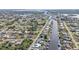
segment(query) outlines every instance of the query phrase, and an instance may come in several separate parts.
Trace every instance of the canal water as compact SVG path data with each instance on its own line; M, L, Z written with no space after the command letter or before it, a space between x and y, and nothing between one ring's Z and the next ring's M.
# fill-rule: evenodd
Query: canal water
M53 19L52 29L52 33L50 37L50 42L51 42L49 46L48 50L58 50L58 39L59 41L58 32L58 28L57 21Z

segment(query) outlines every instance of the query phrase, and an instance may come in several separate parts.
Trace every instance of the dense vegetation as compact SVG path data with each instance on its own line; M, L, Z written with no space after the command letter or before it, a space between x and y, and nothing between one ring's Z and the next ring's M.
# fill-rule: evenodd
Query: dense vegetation
M30 46L33 41L28 39L24 39L24 41L19 45L15 45L11 43L8 41L2 44L0 44L0 49L3 50L25 50Z

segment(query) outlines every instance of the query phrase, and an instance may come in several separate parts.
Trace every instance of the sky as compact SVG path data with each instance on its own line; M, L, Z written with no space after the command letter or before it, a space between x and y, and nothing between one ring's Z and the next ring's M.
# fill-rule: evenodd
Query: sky
M0 0L0 9L79 9L79 1L77 0Z

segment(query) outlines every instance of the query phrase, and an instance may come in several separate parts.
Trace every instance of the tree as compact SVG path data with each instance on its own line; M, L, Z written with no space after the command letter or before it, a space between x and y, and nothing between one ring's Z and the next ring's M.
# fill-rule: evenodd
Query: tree
M46 36L45 34L44 39L47 39L47 35Z
M19 48L24 50L28 48L33 41L29 39L24 39L24 40L20 46L22 46Z

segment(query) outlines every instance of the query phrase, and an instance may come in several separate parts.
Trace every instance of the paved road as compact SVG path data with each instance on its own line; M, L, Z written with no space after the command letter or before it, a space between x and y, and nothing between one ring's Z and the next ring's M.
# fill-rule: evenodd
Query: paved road
M50 24L52 20L48 21L50 20L47 20L46 24L45 24L37 36L34 40L33 42L28 49L28 50L32 50L31 49L34 45L37 40L42 32L45 28L46 26Z
M79 46L78 47L77 43L73 37L72 32L71 33L66 23L65 21L64 24L64 25L68 32L70 36L70 37L78 50Z
M58 34L58 30L57 21L55 20L53 20L53 22L52 26L53 24L52 29L52 33L50 38L50 42L51 42L49 46L48 50L58 50L58 41L59 39Z

